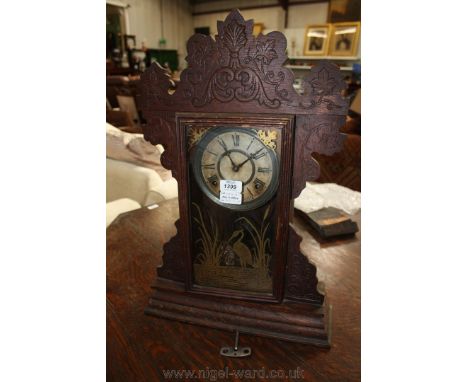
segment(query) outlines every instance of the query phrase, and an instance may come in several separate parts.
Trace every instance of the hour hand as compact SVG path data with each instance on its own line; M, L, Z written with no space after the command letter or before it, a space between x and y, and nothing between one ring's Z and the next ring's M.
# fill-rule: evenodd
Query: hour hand
M227 155L230 160L232 164L233 168L237 168L238 167L235 163L231 157L229 152L227 151L226 150Z

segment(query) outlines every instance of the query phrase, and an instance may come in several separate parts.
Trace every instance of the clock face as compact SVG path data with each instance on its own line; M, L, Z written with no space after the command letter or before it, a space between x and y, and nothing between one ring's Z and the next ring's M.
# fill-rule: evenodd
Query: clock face
M192 166L195 178L202 191L213 201L227 208L235 210L247 210L259 207L272 198L278 186L278 161L275 151L258 137L256 130L244 128L226 128L220 127L208 131L199 142L195 151L192 161ZM220 202L220 180L242 181L242 201L240 205Z

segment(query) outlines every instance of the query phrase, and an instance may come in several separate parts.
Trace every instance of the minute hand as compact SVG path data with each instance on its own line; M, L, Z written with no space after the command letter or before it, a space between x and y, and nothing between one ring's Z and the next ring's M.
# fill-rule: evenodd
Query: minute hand
M264 149L263 147L261 148L254 153L250 154L249 157L237 166L239 168L245 164L246 162L255 157L258 153Z

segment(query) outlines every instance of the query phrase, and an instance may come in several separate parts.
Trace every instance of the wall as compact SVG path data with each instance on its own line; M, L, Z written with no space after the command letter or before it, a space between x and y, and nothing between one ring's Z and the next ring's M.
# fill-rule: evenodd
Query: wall
M248 10L242 10L241 13L246 20L253 19L257 22L262 22L267 30L278 30L283 29L285 13L281 7L270 7L272 8L267 8ZM217 21L225 19L229 12L218 12L202 15L196 15L193 17L194 27L203 27L210 26L210 33L214 36L217 32Z
M300 28L303 32L306 25L326 23L328 15L328 2L298 5L290 5L288 13L288 28ZM241 12L245 19L254 19L254 21L265 25L265 32L276 30L284 31L284 27L285 11L279 6L273 7L255 9L243 10ZM228 12L219 12L202 15L197 15L193 17L194 27L200 27L209 26L212 34L216 34L216 26L217 20L223 20L227 16ZM226 8L230 7L230 3L235 4L236 2L229 2L225 1L223 2L203 3L198 6L194 7L194 12L209 10L208 5L215 9L219 9L220 5L225 5ZM262 2L257 1L249 3L251 5L262 5ZM263 3L269 3L264 1Z
M324 3L320 3L299 5L289 6L288 28L300 28L304 29L307 25L327 23L328 15L328 9L329 3L325 2Z
M143 40L146 40L146 46L149 48L159 48L159 41L162 36L161 25L161 3L162 9L163 25L164 29L163 33L166 40L166 49L174 49L178 50L179 58L179 65L185 68L186 46L187 39L193 34L193 26L192 11L189 0L122 0L131 7L126 9L128 23L127 28L128 34L135 35L137 42L137 47L140 48Z
M282 31L286 36L288 40L288 55L293 56L303 54L303 49L305 30L306 25L327 23L329 2L295 5L290 6L288 12L288 29L284 28L285 11L280 6L247 10L242 10L241 12L245 19L254 19L255 22L263 23L265 27L264 34L276 30ZM193 19L193 27L204 27L209 26L211 34L214 36L217 30L217 20L224 20L229 12L219 12L202 15L196 15ZM229 6L229 2L225 0L224 2L202 3L204 8L194 7L194 11L208 11L211 9L205 9L208 5L215 9L220 9L219 6L224 5ZM293 41L295 45L293 50L292 45ZM216 4L219 8L214 8Z
M239 9L247 7L259 7L267 5L278 5L279 1L277 0L216 0L214 1L208 1L195 3L193 6L194 13L214 11L218 10L239 8Z
M142 40L146 39L146 46L150 48L159 48L158 42L161 37L161 1L164 30L164 36L167 42L166 49L177 49L179 53L179 61L181 68L185 68L186 44L188 39L194 32L194 27L210 27L210 31L213 36L217 33L217 20L224 20L228 12L219 12L192 16L192 12L202 12L225 8L230 8L246 6L260 6L274 3L278 0L225 0L196 4L192 7L189 0L120 0L130 6L127 10L128 33L136 35L137 44L140 48ZM328 12L328 2L310 4L290 5L288 13L288 28L284 29L285 11L279 6L245 10L241 11L245 19L252 19L265 25L265 33L275 30L282 31L288 39L288 52L289 56L302 55L304 41L305 27L312 24L322 24L327 22ZM293 50L291 43L296 42Z
M306 25L323 24L327 23L328 17L328 3L316 3L314 4L308 4L292 6L289 8L288 27L287 29L283 31L288 41L288 56L302 56L303 54L305 31ZM293 46L293 41L294 43L294 49Z

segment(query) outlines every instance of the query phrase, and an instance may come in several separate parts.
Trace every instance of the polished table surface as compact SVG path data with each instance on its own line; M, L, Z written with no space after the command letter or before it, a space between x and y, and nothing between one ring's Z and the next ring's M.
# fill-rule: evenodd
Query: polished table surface
M175 232L174 222L178 217L177 199L161 203L156 209L142 208L119 216L107 229L107 377L109 381L149 381L170 380L169 372L174 380L231 380L244 374L244 380L263 380L265 376L278 380L284 375L292 379L311 381L360 381L360 233L356 237L320 244L301 218L294 218L294 225L303 239L301 246L302 252L310 254L312 260L317 266L319 280L325 284L326 300L332 307L332 327L331 348L326 350L304 345L250 335L240 335L240 346L250 346L253 354L248 358L226 358L219 355L220 347L234 345L234 333L147 316L143 312L149 298L157 267L161 264L162 246ZM360 226L360 214L352 217ZM184 373L177 378L175 373ZM196 375L190 378L192 371Z

